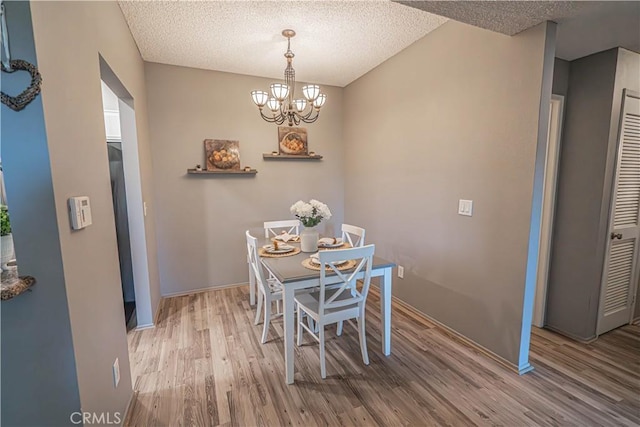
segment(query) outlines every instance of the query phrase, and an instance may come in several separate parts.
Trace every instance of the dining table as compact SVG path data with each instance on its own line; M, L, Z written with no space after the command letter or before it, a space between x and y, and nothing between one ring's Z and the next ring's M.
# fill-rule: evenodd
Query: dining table
M283 311L286 384L294 384L294 327L295 308L294 299L296 291L318 287L320 283L320 271L310 269L304 266L302 262L310 257L310 253L300 252L292 256L270 257L261 257L261 261L265 268L283 285ZM381 323L381 335L382 351L385 356L391 355L391 311L392 289L392 270L395 264L374 255L371 272L371 278L379 277ZM249 267L250 303L255 305L256 289L256 282L253 270ZM340 279L335 273L327 271L326 278L326 284L338 283ZM364 271L361 271L355 279L364 279ZM271 243L265 240L261 244ZM289 244L298 245L300 244L288 242Z

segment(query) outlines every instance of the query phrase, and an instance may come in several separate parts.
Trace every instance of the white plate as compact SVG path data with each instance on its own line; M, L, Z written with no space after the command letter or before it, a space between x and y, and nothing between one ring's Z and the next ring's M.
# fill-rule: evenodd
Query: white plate
M344 242L343 242L341 238L339 238L336 243L326 243L319 241L318 243L318 247L325 248L334 248L342 246Z
M274 250L274 245L267 245L263 246L263 249L268 253L274 254L278 254L287 253L293 251L295 248L292 246L284 244L279 244L278 246L278 250Z
M310 259L312 264L319 265L320 265L319 259L314 257L311 257ZM342 260L340 261L335 261L333 264L337 266L342 265L348 262L347 260Z

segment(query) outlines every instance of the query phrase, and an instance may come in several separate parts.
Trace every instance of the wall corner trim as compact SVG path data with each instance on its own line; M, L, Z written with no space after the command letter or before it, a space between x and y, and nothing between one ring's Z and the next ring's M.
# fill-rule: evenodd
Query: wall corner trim
M538 257L541 235L541 230L545 169L547 149L547 138L549 123L549 113L552 91L554 61L556 44L557 24L548 20L545 24L545 34L542 54L543 58L543 65L541 73L540 101L538 119L538 131L533 186L533 194L526 272L524 289L522 319L520 339L520 347L518 359L518 366L525 371L529 365L529 354L536 285L537 281Z

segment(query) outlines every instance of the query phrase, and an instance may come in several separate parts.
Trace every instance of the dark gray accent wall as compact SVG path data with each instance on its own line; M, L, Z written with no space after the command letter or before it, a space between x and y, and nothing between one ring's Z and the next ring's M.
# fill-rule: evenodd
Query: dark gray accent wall
M623 88L638 90L640 85L637 69L638 54L622 49L616 48L573 61L570 65L568 90L570 94L566 101L565 122L558 176L558 190L547 299L546 325L569 336L586 341L595 337L605 252L608 237L609 211L614 174L615 155L617 142L617 132Z
M552 92L553 94L562 95L566 97L568 94L570 64L570 62L559 58L555 58L554 65L553 79Z
M1 424L5 426L68 425L70 413L81 410L62 259L49 156L41 95L19 113L1 105L1 127L2 161L16 252L20 274L35 276L37 283L31 291L1 303ZM36 64L36 59L29 2L5 2L12 57ZM28 85L28 75L2 73L1 90L9 94L18 94ZM44 74L44 85L49 82Z

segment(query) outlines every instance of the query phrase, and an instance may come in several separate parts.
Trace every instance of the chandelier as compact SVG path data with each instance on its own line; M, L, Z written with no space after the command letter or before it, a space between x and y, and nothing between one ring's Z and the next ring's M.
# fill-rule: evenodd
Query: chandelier
M326 100L326 95L321 93L319 85L306 85L301 88L305 99L294 99L295 77L295 71L292 65L294 54L290 48L290 39L296 35L295 31L290 29L282 30L282 35L287 38L287 50L284 55L287 61L287 65L284 72L284 83L274 83L270 85L271 97L266 91L256 90L251 92L252 99L258 108L262 117L265 121L279 125L287 121L290 127L302 123L313 123L318 119L320 110ZM263 109L266 105L271 114L265 114Z

